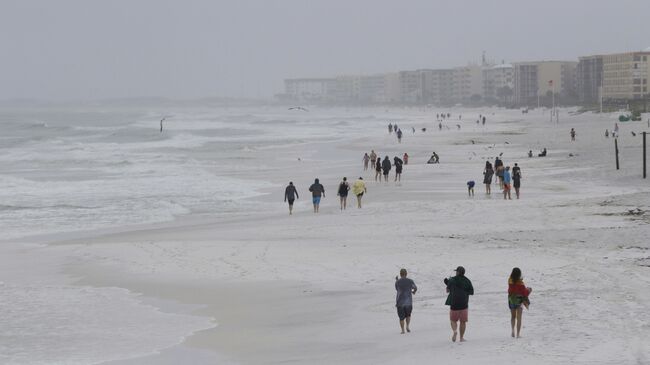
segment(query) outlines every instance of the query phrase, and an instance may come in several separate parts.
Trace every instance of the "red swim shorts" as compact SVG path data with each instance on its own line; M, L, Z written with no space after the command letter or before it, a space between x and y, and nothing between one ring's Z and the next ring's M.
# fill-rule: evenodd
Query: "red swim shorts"
M468 322L468 309L463 309L465 310L450 310L450 319L453 323L458 321L463 322Z

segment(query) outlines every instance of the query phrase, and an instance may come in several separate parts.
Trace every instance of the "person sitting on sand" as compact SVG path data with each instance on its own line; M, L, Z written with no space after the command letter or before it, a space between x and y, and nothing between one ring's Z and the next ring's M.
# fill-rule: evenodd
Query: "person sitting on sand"
M545 147L539 155L538 153L538 157L545 157L547 154L547 150Z
M408 272L403 267L400 271L400 278L396 277L395 288L397 292L396 297L396 304L397 312L401 329L401 334L405 334L405 330L410 333L410 328L409 328L412 310L412 297L417 291L417 287L414 282L414 281L406 277Z
M432 154L432 155L428 161L427 164L434 164L439 163L439 156L437 155L435 151Z
M508 303L511 313L511 336L515 338L515 324L516 326L516 337L520 339L520 334L522 323L522 318L523 310L522 305L528 308L530 304L528 297L532 291L532 288L526 287L523 281L521 270L515 266L508 280Z

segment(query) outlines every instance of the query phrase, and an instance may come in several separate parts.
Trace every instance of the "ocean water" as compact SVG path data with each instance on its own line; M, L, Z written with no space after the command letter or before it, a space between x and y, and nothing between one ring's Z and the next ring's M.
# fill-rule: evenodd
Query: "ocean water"
M99 229L129 225L169 221L179 216L195 213L218 215L236 213L251 207L253 203L248 198L258 195L271 184L254 173L275 161L266 160L264 151L314 141L340 140L352 130L378 121L373 116L359 115L343 119L330 112L298 112L276 107L241 108L197 107L128 107L95 105L91 106L9 107L0 107L0 225L5 239L55 233ZM163 133L159 132L159 120L166 116Z

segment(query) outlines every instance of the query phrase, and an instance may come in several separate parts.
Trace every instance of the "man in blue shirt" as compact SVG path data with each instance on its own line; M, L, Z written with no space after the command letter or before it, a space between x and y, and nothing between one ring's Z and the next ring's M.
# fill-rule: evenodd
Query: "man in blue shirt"
M504 199L511 199L511 188L512 182L510 170L510 166L506 166L505 170L503 173L503 180L504 186L503 191L504 195Z
M412 309L412 295L416 293L417 287L414 282L414 281L406 277L408 272L403 267L400 271L400 278L396 278L395 287L397 292L396 299L396 306L401 330L401 334L405 334L405 327L407 332L411 332L409 328Z

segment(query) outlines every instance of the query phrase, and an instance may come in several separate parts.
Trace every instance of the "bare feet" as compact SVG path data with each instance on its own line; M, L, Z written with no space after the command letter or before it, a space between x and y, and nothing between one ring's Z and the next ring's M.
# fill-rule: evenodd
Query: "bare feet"
M521 338L521 337L518 333L516 337L517 338Z
M515 338L515 334L513 331L511 334L512 339L513 338Z
M460 342L465 342L467 341L463 338L460 338Z
M406 333L402 330L400 334L404 334Z
M409 328L407 326L406 331L410 333L411 332Z
M452 338L452 342L456 342L457 334L457 332L454 332Z

